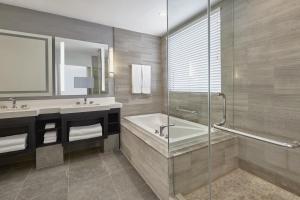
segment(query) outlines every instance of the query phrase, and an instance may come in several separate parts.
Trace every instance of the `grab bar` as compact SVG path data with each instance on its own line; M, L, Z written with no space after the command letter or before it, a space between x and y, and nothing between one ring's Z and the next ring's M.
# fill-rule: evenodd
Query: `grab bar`
M239 135L254 139L265 142L280 146L290 148L296 148L300 147L300 143L299 141L295 141L288 143L290 142L284 142L278 141L271 139L255 135L251 134L236 130L228 128L214 124L213 127L217 129L225 131Z
M178 107L177 106L176 111L189 113L194 114L199 114L199 112L194 110L183 109Z
M227 113L226 108L226 95L223 93L217 93L217 95L222 97L223 99L223 118L221 122L217 123L216 124L216 125L221 126L225 125L226 121L226 111Z

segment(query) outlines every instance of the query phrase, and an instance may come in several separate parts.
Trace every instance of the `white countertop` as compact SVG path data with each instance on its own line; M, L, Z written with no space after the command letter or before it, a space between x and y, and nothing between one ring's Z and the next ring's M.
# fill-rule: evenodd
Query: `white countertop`
M41 114L47 114L56 113L65 114L72 113L89 112L96 111L109 110L115 108L121 108L122 104L115 101L114 97L107 97L103 98L92 98L88 99L88 102L93 100L93 104L82 104L82 99L62 99L40 100L29 100L17 101L17 107L20 107L22 105L27 105L28 108L21 109L23 108L11 109L11 102L4 101L0 102L0 106L6 106L10 109L0 109L0 119L24 117L37 116ZM81 102L81 104L77 106L76 102Z

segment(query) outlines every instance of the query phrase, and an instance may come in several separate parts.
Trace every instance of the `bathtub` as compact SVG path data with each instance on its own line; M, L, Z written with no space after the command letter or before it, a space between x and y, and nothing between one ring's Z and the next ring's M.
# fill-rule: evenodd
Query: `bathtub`
M169 118L171 124L176 126L169 126L169 138L168 135L168 128L164 128L163 133L164 137L159 135L160 126L168 124L168 116L164 114L160 113L153 113L155 114L150 114L124 117L124 119L133 124L141 129L145 130L146 133L160 141L170 148L170 150L175 150L186 147L199 142L208 137L208 127L204 125L192 122L174 117Z
M208 182L207 171L198 169L206 169L202 167L207 166L208 156L208 128L207 126L180 119L175 117L170 117L170 124L176 125L169 128L170 134L167 138L159 136L156 130L159 130L161 125L168 125L168 116L160 113L144 115L130 116L122 118L120 138L120 149L123 154L159 198L161 200L169 200L169 194L187 194L209 183ZM221 149L225 152L231 152L225 157L213 157L219 160L225 158L227 162L221 162L217 165L213 166L213 171L220 171L214 178L220 177L237 168L238 143L237 138L227 134L216 131L211 136L217 140L212 139L211 143L214 149ZM167 127L163 133L168 134Z

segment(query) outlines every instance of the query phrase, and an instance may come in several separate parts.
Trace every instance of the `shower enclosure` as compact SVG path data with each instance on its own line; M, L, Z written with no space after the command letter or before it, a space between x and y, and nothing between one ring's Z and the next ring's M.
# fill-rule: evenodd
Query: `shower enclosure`
M204 199L229 199L300 199L300 108L299 104L300 90L299 76L300 72L300 2L296 0L285 1L281 0L250 1L246 0L168 0L168 33L163 41L166 64L166 112L169 117L169 153L172 158L169 164L170 188L170 196L175 199L183 200ZM171 144L178 135L189 135L190 140L183 140L177 145ZM190 122L184 124L178 123L178 118Z

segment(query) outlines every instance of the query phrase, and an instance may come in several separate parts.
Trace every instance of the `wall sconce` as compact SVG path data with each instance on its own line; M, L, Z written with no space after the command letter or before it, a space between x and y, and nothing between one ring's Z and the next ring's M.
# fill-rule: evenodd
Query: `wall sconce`
M109 75L111 78L114 77L114 57L113 53L114 55L113 50L113 49L111 46L109 49Z

